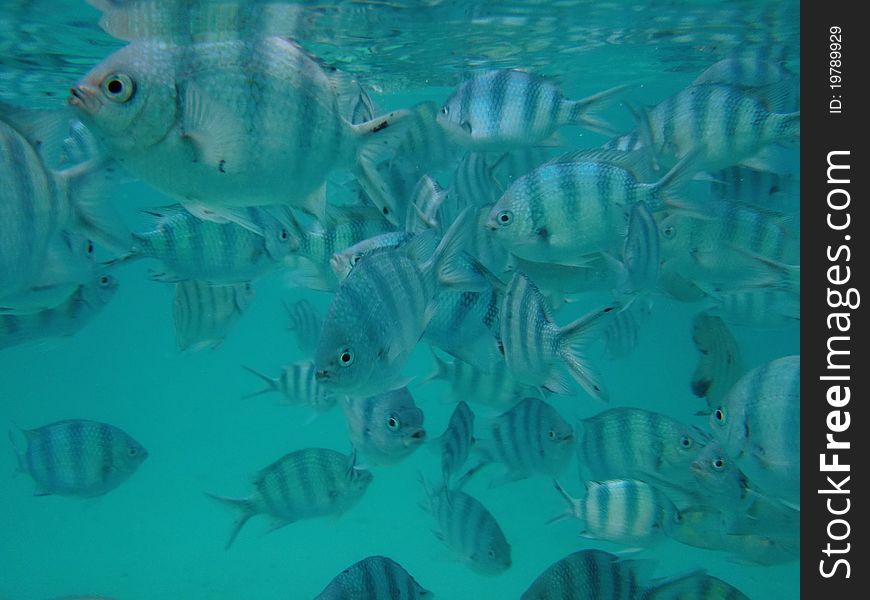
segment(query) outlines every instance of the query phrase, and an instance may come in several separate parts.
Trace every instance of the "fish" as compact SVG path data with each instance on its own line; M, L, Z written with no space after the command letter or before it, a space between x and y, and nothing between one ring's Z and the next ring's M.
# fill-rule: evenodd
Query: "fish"
M655 183L644 183L638 180L633 172L637 159L615 153L602 155L598 160L589 160L587 150L558 157L513 182L490 210L486 225L491 233L505 248L518 257L532 261L584 266L590 253L606 251L618 253L624 243L632 207L643 202L650 211L660 211L676 202L674 192L694 171L695 154L688 155Z
M582 480L637 479L660 486L664 483L673 486L692 489L695 485L691 467L709 441L709 434L699 429L685 425L677 420L663 414L638 408L621 407L607 410L582 420L577 427L577 448Z
M446 544L470 569L479 574L490 576L498 575L509 569L512 563L511 554L511 547L496 519L482 503L472 496L458 489L450 489L444 485L432 491L421 477L425 495L423 507L433 516L438 526L435 536ZM474 527L469 527L468 523L475 523Z
M407 243L413 238L414 234L403 231L394 231L380 234L362 241L334 254L330 260L330 264L335 275L339 282L343 281L358 262L367 256L380 249L388 248L393 249Z
M338 398L318 384L314 376L314 367L312 361L304 361L286 365L282 367L278 377L274 378L249 367L244 367L248 372L254 375L266 383L266 387L245 396L245 398L253 397L272 392L279 393L288 404L306 406L317 412L325 412L330 410L336 405Z
M618 286L620 293L626 296L635 296L642 293L649 293L656 290L661 266L661 249L658 225L648 207L645 203L634 203L630 210L625 240L622 251L621 269L622 275L622 280Z
M494 363L488 371L484 370L458 359L447 362L433 352L433 359L435 363L435 370L426 380L440 379L449 382L453 399L459 401L465 400L499 409L510 408L523 398L541 394L538 388L526 385L516 380L511 371L504 362Z
M66 300L54 307L27 314L0 314L0 349L44 339L69 337L81 330L95 315L99 314L117 292L120 283L114 277L98 271L91 281L77 287Z
M340 573L316 596L314 600L380 600L389 598L391 600L415 600L421 598L434 598L433 594L421 586L400 564L385 556L369 556L353 564Z
M713 436L746 474L760 489L791 502L799 503L800 464L800 356L795 355L784 357L762 364L742 376L729 392L720 406L711 413L710 424Z
M165 40L147 37L136 39L105 58L71 88L67 104L105 147L108 155L122 161L127 170L202 216L213 215L212 219L231 219L223 209L278 204L293 206L321 216L325 207L325 183L329 172L341 168L354 169L361 186L380 209L388 215L395 204L375 169L375 163L401 134L401 122L411 114L400 110L353 126L342 113L340 81L329 73L322 63L292 40L274 35L253 35L243 30L192 40Z
M28 474L36 484L35 496L52 495L82 497L94 497L103 495L118 487L137 471L148 455L148 451L138 442L123 430L110 424L80 419L71 419L56 422L34 429L17 431L26 439L27 448L23 452L16 448L20 471ZM9 433L15 447L13 432Z
M541 573L521 596L520 600L598 600L603 599L634 600L640 598L645 585L648 567L641 561L625 559L601 550L591 549L578 551L568 555L552 564Z
M735 587L721 579L705 573L701 572L661 583L646 591L642 596L643 600L749 600L748 596Z
M554 80L517 70L497 69L480 72L462 82L442 106L437 118L439 124L456 143L465 148L476 151L507 151L518 147L535 145L546 141L563 125L579 125L608 135L614 132L607 124L592 115L594 110L623 90L626 86L619 86L576 101L566 99Z
M450 197L450 191L443 188L437 180L428 174L424 174L418 181L410 195L410 201L416 213L416 221L421 222L423 226L440 228L441 222L451 224L460 211L456 210L448 211L448 207L443 205ZM453 207L451 202L449 208ZM408 223L405 228L408 229Z
M799 178L797 174L764 171L744 166L732 166L710 174L709 193L713 202L727 201L745 204L785 214L799 213Z
M128 234L111 207L102 200L106 188L102 175L103 163L96 159L60 170L50 169L40 150L42 146L50 146L52 133L55 128L56 113L24 109L0 103L0 180L7 183L0 188L0 307L9 306L5 298L28 292L41 283L40 278L51 246L59 241L62 230L73 231L99 241L112 248L122 245Z
M775 113L787 113L799 110L799 80L782 64L756 56L736 56L717 61L692 81L692 85L717 84L732 86L755 98L768 110Z
M431 306L443 269L454 261L461 251L465 240L464 214L458 218L430 256L424 259L420 254L422 250L431 245L431 237L423 234L416 236L409 245L396 249L383 249L360 262L342 283L332 302L325 318L315 357L316 378L321 385L337 392L351 393L359 396L370 395L396 387L401 370L426 327L432 313Z
M657 105L647 115L651 145L657 155L679 159L691 152L697 152L696 167L700 170L714 171L737 164L762 150L766 145L797 142L800 138L800 111L784 113L771 112L762 103L739 87L709 83L689 86Z
M239 511L241 515L234 525L225 547L227 549L233 544L240 531L251 518L259 514L266 514L273 518L273 531L300 520L326 516L339 516L358 503L368 488L373 478L372 472L356 467L356 455L349 456L330 449L320 448L306 448L288 453L258 472L253 479L254 492L245 498L234 498L207 493L208 496Z
M224 285L211 285L205 282L193 280L186 280L176 284L173 305L173 315L178 349L183 352L189 349L195 352L208 348L214 349L221 345L228 332L249 306L254 296L254 292L250 283L243 283Z
M679 523L680 513L672 500L659 489L643 481L628 479L602 481L586 481L585 495L581 498L574 498L556 481L554 485L568 505L564 514L583 521L585 528L581 535L588 538L610 541L625 545L631 548L648 547L662 540Z
M400 462L416 450L426 440L426 432L423 426L424 414L416 405L412 396L406 387L404 387L365 398L353 397L346 398L342 405L347 424L349 438L355 449L365 455L373 465L388 465Z
M506 153L501 155L481 152L467 152L460 161L454 172L449 192L456 195L462 206L480 206L493 203L497 201L504 189L495 177L495 172L501 160L509 155Z
M245 283L280 267L282 259L295 250L299 242L291 234L290 229L264 208L248 208L240 211L249 227L233 222L219 223L199 218L177 205L147 212L157 218L154 230L133 234L133 245L128 253L109 262L113 266L144 258L159 259L166 271L153 275L152 279L169 282L194 280L217 284Z
M409 123L402 133L396 152L396 157L411 165L416 174L422 169L436 169L445 167L455 159L459 150L456 143L439 123L438 118L440 107L435 101L425 101L416 104L407 110L412 114L408 119ZM413 180L417 181L422 173Z
M446 430L437 440L441 448L441 464L444 484L447 485L451 476L458 472L467 459L475 442L474 433L474 413L464 400L460 400L452 413Z
M536 398L525 398L509 410L495 417L488 426L489 438L478 442L484 457L503 465L505 469L505 480L509 481L522 479L537 474L557 476L566 468L574 450L575 437L573 429L550 404Z
M718 316L729 324L758 328L776 328L800 324L800 295L790 290L765 287L750 287L726 290L706 290L709 307L704 310L707 314Z
M724 397L744 371L739 345L731 332L721 317L702 312L696 315L692 323L692 338L695 346L699 353L697 365L691 379L691 389L695 396L707 399L707 405L710 410L719 405Z
M571 390L570 383L557 369L560 363L567 367L572 379L594 398L606 402L607 392L599 375L582 357L581 346L588 339L591 329L610 313L618 309L619 304L613 304L594 310L562 327L556 326L549 308L534 282L521 273L515 272L505 294L500 317L500 335L506 363L518 380L527 384L540 386L554 393L568 394Z
M291 304L284 304L288 321L288 330L293 331L298 348L307 356L313 355L322 325L322 318L312 304L306 298Z

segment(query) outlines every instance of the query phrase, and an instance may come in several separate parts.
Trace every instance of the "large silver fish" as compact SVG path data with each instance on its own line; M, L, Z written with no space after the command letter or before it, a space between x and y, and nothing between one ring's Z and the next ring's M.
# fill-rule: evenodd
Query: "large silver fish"
M20 469L32 477L36 485L35 495L55 495L89 497L102 495L115 488L131 476L148 456L147 450L123 430L108 424L85 420L64 420L35 429L21 431L28 445L22 453L17 450Z

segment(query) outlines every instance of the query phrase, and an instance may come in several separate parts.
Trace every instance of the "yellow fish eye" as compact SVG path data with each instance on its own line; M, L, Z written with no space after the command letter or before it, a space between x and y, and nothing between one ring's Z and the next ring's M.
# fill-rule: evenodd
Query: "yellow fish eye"
M102 88L107 98L117 103L123 103L128 101L133 95L135 88L133 81L128 75L117 73L109 76L103 81Z

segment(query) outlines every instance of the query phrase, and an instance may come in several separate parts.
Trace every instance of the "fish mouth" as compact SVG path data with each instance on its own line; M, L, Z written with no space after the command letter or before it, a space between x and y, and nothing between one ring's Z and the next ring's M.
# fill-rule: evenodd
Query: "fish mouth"
M70 96L66 99L69 105L79 110L89 114L95 114L100 109L99 94L97 88L87 84L81 83L70 88Z
M423 442L426 438L426 431L421 429L416 431L412 434L406 438L406 446L417 444Z
M320 371L316 371L314 376L316 381L321 382L328 380L330 376L329 372L326 370L322 370Z

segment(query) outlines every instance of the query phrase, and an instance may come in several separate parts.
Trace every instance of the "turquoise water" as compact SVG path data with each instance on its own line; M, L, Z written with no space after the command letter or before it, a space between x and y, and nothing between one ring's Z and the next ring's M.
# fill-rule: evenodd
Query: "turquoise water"
M139 261L115 272L121 287L106 309L74 337L0 350L0 426L33 428L62 419L82 418L110 423L127 431L149 450L149 458L127 482L100 498L34 497L32 480L16 471L15 453L0 453L0 598L32 600L95 593L122 600L166 598L229 599L313 598L341 570L367 555L384 554L396 560L439 599L516 599L549 564L581 548L625 551L620 545L582 538L577 522L545 523L564 508L549 479L543 476L489 488L490 472L473 479L466 489L487 505L512 545L513 565L493 578L474 574L433 536L433 521L420 507L419 472L433 479L440 470L440 455L423 447L397 466L371 467L375 479L360 502L340 518L301 521L266 535L268 518L255 517L228 551L223 547L236 514L204 496L204 492L244 497L254 472L292 450L320 446L350 453L343 415L337 410L316 417L304 407L279 405L277 394L241 399L261 384L242 369L243 364L274 375L281 365L305 359L288 331L282 303L308 298L324 315L332 295L293 287L281 271L256 281L254 302L218 349L182 354L176 348L171 309L173 286L148 280L153 261ZM299 36L304 47L359 77L383 110L406 107L424 99L443 102L468 68L517 67L557 77L568 98L578 98L624 83L636 84L626 95L639 104L655 104L689 84L704 69L744 44L785 47L789 69L799 74L798 2L520 2L509 4L434 1L421 3L342 3L304 8L314 16ZM84 3L68 2L61 11L47 1L4 3L0 11L0 100L47 109L62 106L68 86L121 44L98 29L99 13ZM589 350L610 390L610 406L645 407L706 429L708 419L694 414L706 406L688 387L698 357L691 338L691 322L699 307L659 297L631 355L609 360L598 343ZM721 552L701 550L669 541L626 556L654 560L656 577L702 569L733 584L754 600L799 598L798 561L772 566L749 564ZM443 432L453 408L448 386L442 381L422 383L433 368L429 347L419 344L404 372L417 377L410 386L431 439ZM774 328L732 327L748 368L799 351L798 324ZM142 230L148 222L137 210L172 203L167 197L131 177L116 188L114 202L132 230ZM546 398L568 421L593 415L606 408L582 393L575 397L550 395ZM560 325L607 301L607 292L586 294L555 314ZM562 132L573 147L595 147L608 139L573 127ZM616 105L605 114L626 131L633 125L629 112ZM474 403L479 428L496 412ZM575 459L564 476L579 490Z

